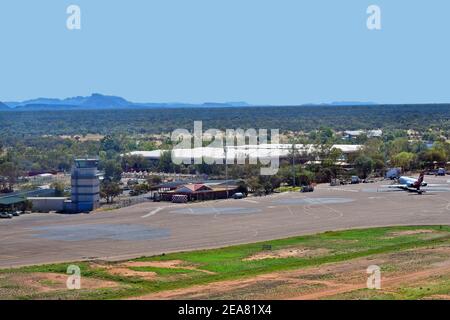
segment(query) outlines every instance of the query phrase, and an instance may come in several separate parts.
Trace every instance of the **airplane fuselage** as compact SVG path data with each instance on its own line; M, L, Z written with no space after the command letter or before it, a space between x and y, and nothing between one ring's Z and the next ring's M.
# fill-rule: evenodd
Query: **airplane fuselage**
M427 183L423 181L419 181L419 180L414 178L402 176L403 177L400 177L398 181L400 185L404 185L408 188L412 188L419 189L423 186L427 186Z

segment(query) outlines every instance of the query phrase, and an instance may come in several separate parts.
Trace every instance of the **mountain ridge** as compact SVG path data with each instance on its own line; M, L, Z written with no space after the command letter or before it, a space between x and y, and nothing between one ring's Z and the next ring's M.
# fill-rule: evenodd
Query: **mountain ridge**
M5 109L9 109L9 107L5 104L0 101L0 110Z
M159 103L152 102L150 103L135 103L118 96L105 95L97 93L94 93L90 96L78 96L61 99L53 98L46 98L42 97L23 101L6 102L5 105L11 109L16 110L59 109L88 108L91 109L138 108L166 108L211 107L237 107L250 106L250 104L243 102L227 102L223 103L215 102L206 102L201 104L185 103L174 102L170 103L165 102Z
M132 102L119 96L105 95L98 93L94 93L89 96L75 96L62 99L41 97L28 100L3 103L2 110L21 111L30 110L34 111L39 110L56 110L89 109L95 110L98 109L128 109L145 108L149 109L156 108L221 108L244 107L255 107L263 105L253 105L244 101L228 102L215 102L193 103L169 102L151 102L147 103L143 102ZM301 106L345 106L368 105L377 105L373 102L366 102L344 101L342 102L321 103L317 104L313 103L298 105ZM272 105L264 105L268 107L277 107Z

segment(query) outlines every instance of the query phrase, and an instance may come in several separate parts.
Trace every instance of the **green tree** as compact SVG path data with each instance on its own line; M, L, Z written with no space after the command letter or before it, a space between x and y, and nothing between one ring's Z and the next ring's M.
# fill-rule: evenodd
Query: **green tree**
M129 156L124 156L122 160L122 166L125 170L132 169L136 171L142 171L147 169L150 167L149 163L143 156L139 155L127 155Z
M309 185L314 181L315 177L314 173L308 170L304 169L302 169L299 174L298 177L299 182L301 186Z
M335 138L334 133L332 129L328 127L321 127L317 132L315 135L315 139L317 144L332 144L335 142Z
M19 170L16 164L15 164L11 162L5 162L1 164L0 165L0 191L12 192L14 184L17 182L17 178L19 177Z
M243 193L245 195L249 194L248 193L248 187L247 183L243 180L239 180L238 182L237 180L237 192Z
M415 154L408 152L400 152L400 153L394 156L393 156L391 160L393 165L396 166L401 167L403 171L406 171L410 169L413 162L415 158Z
M402 152L410 152L410 145L408 139L403 137L401 137L395 139L387 144L387 149L388 155L392 157Z
M355 168L357 171L359 176L363 178L364 179L371 173L374 167L374 163L373 159L369 157L364 155L360 155L359 157L355 159L354 164Z
M150 186L146 183L140 183L130 186L131 191L130 194L132 196L137 196L143 194L144 194L150 191Z
M110 152L112 151L117 153L121 151L122 151L122 149L119 142L118 143L117 139L110 135L106 135L101 141L101 150L108 152L109 150Z
M341 150L337 148L331 148L329 152L328 153L323 155L323 159L322 164L323 168L328 169L332 172L332 176L336 177L338 173L339 167L338 161L343 158L342 157L343 155Z
M64 195L65 187L63 183L59 182L54 182L49 186L54 189L55 189L55 196L58 197L63 197Z
M171 152L163 152L160 157L159 162L158 169L162 172L167 172L165 173L173 172L174 170L174 165L172 161L172 157Z
M447 160L447 156L445 150L434 147L422 152L418 154L418 159L422 164L425 167L430 168L434 168L435 164L444 164Z
M260 191L264 188L263 187L260 182L258 178L256 177L252 177L247 180L247 183L248 187L251 191L256 192Z
M101 184L100 193L101 197L106 199L107 203L112 203L115 197L119 196L122 192L121 188L117 182L105 181Z
M99 168L104 171L104 176L105 180L116 182L118 182L121 180L121 176L123 172L122 168L119 162L115 160L107 160L105 161L100 163L100 167Z
M154 175L153 175L146 178L147 182L147 184L151 187L161 184L162 180L161 177Z

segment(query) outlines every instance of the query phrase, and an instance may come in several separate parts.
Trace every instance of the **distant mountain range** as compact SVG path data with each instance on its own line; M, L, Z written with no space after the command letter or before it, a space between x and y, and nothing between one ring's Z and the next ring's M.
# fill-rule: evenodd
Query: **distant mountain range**
M104 95L96 93L86 97L80 96L62 99L46 98L40 98L18 102L8 102L0 103L0 110L18 111L31 110L29 111L40 110L66 110L89 109L100 109L157 108L196 108L200 107L211 108L242 107L248 107L255 106L244 102L226 102L222 103L214 102L206 102L202 104L176 103L139 103L131 102L121 97ZM325 104L306 104L319 106L332 105L371 105L376 103L358 102L333 102Z
M208 102L201 104L177 103L139 103L131 102L121 97L115 96L111 96L95 93L90 96L85 97L81 96L62 99L46 98L40 98L18 102L5 102L0 105L0 109L5 109L6 106L9 110L48 110L87 109L113 109L136 108L178 108L201 107L240 107L251 106L245 102L228 102L222 103L212 102Z
M0 104L0 110L6 109L5 110L9 109L9 107L3 103L1 101Z
M315 106L360 106L373 105L377 105L377 103L373 102L368 102L350 101L340 101L336 102L326 103L317 104L313 103L307 104L304 105Z

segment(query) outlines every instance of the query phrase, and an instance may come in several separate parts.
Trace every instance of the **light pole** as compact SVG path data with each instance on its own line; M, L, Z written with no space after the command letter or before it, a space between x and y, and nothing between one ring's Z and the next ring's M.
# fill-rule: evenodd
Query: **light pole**
M293 183L293 187L294 189L296 185L295 174L295 145L293 142L292 147L292 167Z
M229 196L228 189L228 176L227 159L227 148L225 145L224 149L225 159L225 168L226 182L225 187L226 185L226 198L227 200Z

